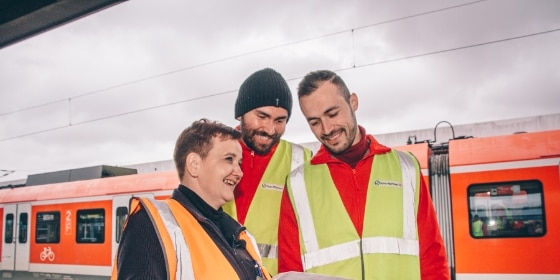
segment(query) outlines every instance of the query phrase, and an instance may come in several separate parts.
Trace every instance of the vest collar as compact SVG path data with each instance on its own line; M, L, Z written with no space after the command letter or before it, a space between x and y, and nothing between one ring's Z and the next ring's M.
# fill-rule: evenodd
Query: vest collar
M361 129L363 137L366 137L367 141L369 141L369 146L368 150L364 156L363 156L362 160L379 154L383 154L391 151L391 148L388 147L381 144L370 134L366 134L366 129L359 125L359 129ZM331 155L329 151L324 147L326 146L322 145L317 152L313 157L310 164L338 163L344 163L340 160Z

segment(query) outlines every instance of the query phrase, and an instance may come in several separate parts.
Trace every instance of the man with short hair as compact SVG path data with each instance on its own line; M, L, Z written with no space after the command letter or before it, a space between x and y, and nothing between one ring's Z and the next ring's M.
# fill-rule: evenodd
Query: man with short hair
M313 133L322 145L315 155L290 174L282 200L279 233L279 272L292 271L302 271L354 279L450 279L445 250L433 204L421 174L418 162L411 154L394 150L379 143L358 124L355 113L358 107L358 96L349 91L343 80L335 72L323 70L309 73L299 84L298 93L300 107Z
M299 145L280 139L284 133L292 111L292 99L291 92L285 79L277 72L269 67L251 74L241 85L235 105L235 118L240 121L240 128L242 135L241 144L243 152L242 168L244 176L234 191L235 200L224 205L224 210L235 218L249 229L257 241L264 265L273 276L277 273L277 235L279 212L281 198L287 176L292 170L311 157L311 151Z

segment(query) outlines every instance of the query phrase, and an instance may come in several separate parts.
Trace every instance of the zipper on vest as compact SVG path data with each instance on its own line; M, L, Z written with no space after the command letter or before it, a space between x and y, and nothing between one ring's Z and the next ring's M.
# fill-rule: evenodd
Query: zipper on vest
M243 226L237 229L232 237L232 242L231 246L237 254L237 253L236 249L240 248L245 249L246 245L246 244L245 240L241 240L240 237L241 232L242 232L247 229Z
M254 164L254 157L255 153L252 149L251 152L251 168L253 168Z
M367 195L367 187L360 187L357 178L357 171L354 167L352 170L352 178L353 186L355 190L357 195L356 194L354 200L355 206L353 207L357 207L358 215L356 223L354 226L360 238L362 238L365 213L365 198Z
M246 265L243 263L247 262L245 261L243 256L241 255L244 253L240 253L239 254L238 249L244 250L250 258L246 260L252 259L246 248L247 245L245 240L240 239L240 233L247 229L244 227L239 227L235 232L232 239L232 244L231 244L233 249L234 255L237 265L242 272L244 276L239 278L241 278L242 279L250 275L255 275L255 274L259 275L255 272L251 271L248 270Z

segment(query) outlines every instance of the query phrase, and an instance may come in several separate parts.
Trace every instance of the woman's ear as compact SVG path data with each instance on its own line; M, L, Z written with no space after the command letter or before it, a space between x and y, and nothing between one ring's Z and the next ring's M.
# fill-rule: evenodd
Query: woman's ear
M195 178L198 177L200 170L200 165L201 159L200 155L199 155L195 153L189 153L186 158L186 162L185 167L187 172L190 176Z

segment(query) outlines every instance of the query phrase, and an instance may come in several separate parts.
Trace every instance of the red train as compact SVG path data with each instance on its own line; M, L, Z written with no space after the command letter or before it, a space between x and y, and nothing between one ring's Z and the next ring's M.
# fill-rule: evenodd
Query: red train
M560 130L489 137L453 139L446 143L436 145L429 141L396 147L414 153L420 161L425 179L429 182L449 257L453 278L459 279L560 279L560 221ZM165 199L178 184L176 173L172 171L121 176L33 186L5 187L0 190L1 244L0 279L108 279L123 223L127 216L129 197L144 195ZM482 221L482 235L473 233L475 215Z

